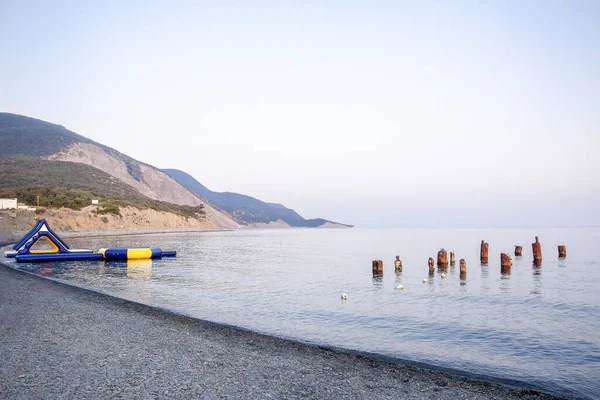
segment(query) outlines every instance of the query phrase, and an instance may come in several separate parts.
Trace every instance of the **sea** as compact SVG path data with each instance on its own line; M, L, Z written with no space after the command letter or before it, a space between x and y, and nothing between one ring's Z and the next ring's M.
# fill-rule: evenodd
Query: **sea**
M462 229L353 229L246 229L231 231L69 239L71 247L97 249L105 247L155 247L177 251L177 257L150 261L13 264L19 269L101 290L115 296L170 309L193 317L314 344L356 350L498 380L525 384L531 388L574 399L600 399L600 228ZM427 258L435 258L441 247L456 254L456 265L429 275ZM543 260L540 266L533 266L531 244L537 235L542 246ZM488 265L481 265L479 255L481 239L490 244ZM512 269L501 273L500 252L510 253L513 259ZM372 276L372 260L383 260L384 275ZM467 262L467 279L460 279L459 259ZM558 259L557 245L567 245L567 258ZM403 270L397 273L393 267L396 255L402 260ZM523 257L513 257L515 244L523 246Z

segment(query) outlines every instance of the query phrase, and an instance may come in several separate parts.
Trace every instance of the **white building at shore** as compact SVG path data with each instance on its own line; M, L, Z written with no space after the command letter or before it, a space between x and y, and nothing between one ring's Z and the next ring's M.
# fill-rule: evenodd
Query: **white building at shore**
M7 209L17 209L17 198L11 199L6 199L0 198L0 210Z

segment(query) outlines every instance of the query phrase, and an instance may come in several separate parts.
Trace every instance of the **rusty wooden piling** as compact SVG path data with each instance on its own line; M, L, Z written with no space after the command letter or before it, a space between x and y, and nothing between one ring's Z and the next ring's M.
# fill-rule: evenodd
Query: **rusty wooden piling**
M522 246L515 245L515 249L514 253L515 257L521 257L522 255Z
M566 246L564 245L559 245L558 248L558 252L559 258L566 258Z
M540 266L542 262L542 253L541 244L539 241L538 236L535 237L535 241L536 242L532 243L533 258L533 264L536 266Z
M443 268L447 267L448 265L448 252L444 249L443 248L438 251L437 256L437 263L438 267Z
M399 256L396 256L396 258L394 262L395 267L395 271L397 272L401 272L402 270L402 261L401 261Z
M510 270L512 266L512 260L508 253L501 253L500 257L501 259L501 273L505 274L510 272Z
M373 260L372 265L372 269L373 275L379 275L383 274L383 261L381 260Z
M450 263L451 265L455 265L456 260L456 256L455 252L450 252Z
M481 241L480 254L480 258L481 264L488 264L488 260L489 244L484 242L484 240Z
M433 276L435 271L434 262L433 258L430 257L428 260L429 275L432 276Z
M460 273L460 279L462 280L466 280L467 269L467 265L465 260L464 259L460 259L459 263Z

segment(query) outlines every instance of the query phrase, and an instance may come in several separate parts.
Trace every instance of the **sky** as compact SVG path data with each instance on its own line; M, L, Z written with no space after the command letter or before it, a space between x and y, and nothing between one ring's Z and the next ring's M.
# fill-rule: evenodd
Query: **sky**
M0 1L0 110L53 122L159 168L176 168L186 171L211 190L244 193L269 202L283 203L307 218L320 217L364 227L445 227L600 226L600 1L324 1L320 2L254 1Z

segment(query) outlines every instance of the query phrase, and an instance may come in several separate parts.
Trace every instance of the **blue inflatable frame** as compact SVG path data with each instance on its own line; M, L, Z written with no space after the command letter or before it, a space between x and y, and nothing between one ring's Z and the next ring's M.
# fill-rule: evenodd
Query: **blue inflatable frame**
M102 259L102 255L86 249L71 249L50 227L45 219L40 219L33 228L20 240L12 247L13 251L5 252L5 256L11 258L16 258L18 262L27 261L47 261L51 260L56 261L79 260L98 260ZM38 241L43 239L51 245L52 250L36 251L31 249Z

